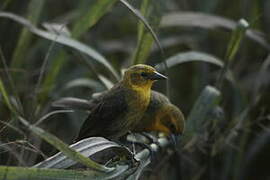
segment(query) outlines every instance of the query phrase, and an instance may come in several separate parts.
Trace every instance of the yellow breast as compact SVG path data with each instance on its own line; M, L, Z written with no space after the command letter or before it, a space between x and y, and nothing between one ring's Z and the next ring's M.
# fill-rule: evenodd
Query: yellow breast
M128 112L127 117L128 123L129 125L136 124L140 121L144 114L149 104L150 100L150 94L151 90L144 91L140 90L136 90L132 92L131 95L127 97L127 101L129 109L129 114Z

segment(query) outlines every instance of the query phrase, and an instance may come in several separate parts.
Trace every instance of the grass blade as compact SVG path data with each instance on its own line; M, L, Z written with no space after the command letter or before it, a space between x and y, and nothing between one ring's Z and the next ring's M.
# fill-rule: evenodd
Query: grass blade
M114 142L101 137L89 137L91 138L87 138L75 143L75 144L70 145L70 147L83 155L87 157L90 157L98 152L100 152L107 149L112 149L110 148L116 149L120 152L129 156L132 157L132 155L130 151L122 146ZM61 152L59 152L53 156L35 165L34 166L34 167L43 168L57 168L64 169L74 165L77 163L66 156Z
M234 21L226 18L214 15L204 13L190 12L176 12L174 13L170 13L164 16L163 17L161 23L161 27L165 28L168 27L182 26L189 27L198 27L206 29L223 28L230 30L234 30L238 23ZM264 34L260 32L253 30L247 30L246 34L245 35L252 40L259 44L263 47L268 50L270 50L270 46L268 42L267 42Z
M249 25L247 21L243 19L240 19L236 28L233 32L232 36L228 45L228 46L225 58L226 60L231 61L233 60L236 54L236 53L240 46L240 43L243 38L246 31L249 27Z
M207 113L209 112L219 103L220 99L220 92L215 88L211 86L206 86L197 100L194 105L187 119L186 130L185 129L184 141L186 142L194 135L195 135L201 131L204 123L207 118Z
M145 63L146 60L149 55L152 48L152 45L154 40L152 35L151 32L146 30L144 25L141 21L138 24L138 39L137 46L135 52L133 56L133 61L132 59L133 64ZM160 1L144 0L143 2L142 0L141 11L142 15L148 19L149 23L154 30L157 30L158 27L160 22L162 13L161 12L160 7L164 6L164 1Z
M24 28L21 33L19 39L12 57L11 66L13 68L20 68L23 63L23 61L25 57L25 52L27 52L27 50L30 44L32 38L32 34L25 28ZM27 19L33 23L33 24L37 24L38 21L45 2L44 0L31 0L29 3L28 8L28 12Z
M103 89L104 89L102 85L98 82L94 80L85 78L78 78L73 80L72 80L65 84L64 89L65 90L70 90L72 88L84 87L95 90L95 91L99 91Z
M15 84L12 78L11 74L8 70L7 60L6 59L3 53L1 45L0 47L0 57L2 61L4 71L5 71L7 81L10 86L11 91L10 92L9 97L12 94L14 97L13 106L14 104L14 110L15 108L18 113L24 114L24 110L23 109L22 104L19 97L16 89ZM2 82L2 86L4 86L3 81Z
M34 126L37 126L45 120L51 116L56 114L63 113L71 113L75 111L72 110L55 110L57 111L53 111L49 113L48 113L42 117L36 122L35 122Z
M101 0L96 0L93 6L91 3L91 5L86 13L83 13L81 18L79 18L79 19L75 25L72 30L72 35L74 38L78 38L89 29L98 22L98 20L106 14L113 6L118 0L105 0L99 1Z
M46 179L47 180L54 180L58 179L65 180L85 180L89 179L94 180L113 179L114 175L112 177L111 173L106 174L96 171L90 169L83 171L68 170L58 169L54 169L32 168L18 167L4 166L0 166L0 179L15 180L42 180ZM118 173L116 174L121 174L123 171L127 169L127 166L118 166L117 169L118 169Z
M240 19L238 25L235 30L234 30L229 43L227 49L225 57L225 65L221 71L217 81L217 87L219 87L220 88L223 82L224 77L228 70L230 65L232 62L240 46L240 44L243 38L245 33L249 26L248 22L243 19Z
M66 108L74 110L74 109L76 110L80 110L89 111L91 108L92 107L88 100L78 98L70 97L66 97L62 98L53 102L52 105L54 107Z
M142 22L149 31L151 34L156 43L159 48L161 52L162 56L164 56L164 52L160 42L156 34L145 18L139 11L126 1L125 0L121 0L119 1L123 4Z
M110 81L110 80L105 77L101 75L98 75L98 77L99 79L106 88L107 89L109 89L113 87L114 83Z
M17 114L17 112L14 108L10 101L9 97L10 97L6 90L3 82L0 76L0 94L1 94L3 98L5 103L9 109L9 110L15 114Z
M187 52L182 52L177 54L170 57L165 60L167 64L168 68L170 68L183 63L192 62L203 62L212 64L216 65L220 67L223 67L224 64L223 63L220 59L212 55L206 53L195 51L189 51ZM164 64L162 63L160 63L156 65L157 70L162 71L166 70Z
M93 60L95 60L103 65L118 79L118 75L116 71L115 70L105 58L99 53L95 50L84 44L79 42L74 39L64 36L60 35L56 35L56 34L41 30L37 28L27 20L21 17L11 13L3 12L0 11L0 17L3 17L11 19L21 24L33 33L41 37L52 41L56 41L56 42L67 46L75 49L90 56Z
M90 6L86 9L88 9L88 11L81 14L81 18L78 19L73 27L71 32L72 36L73 37L77 39L81 37L81 35L91 28L92 27L110 10L116 1L117 0L97 0L93 3L90 3ZM48 93L54 86L56 77L59 73L61 68L63 67L65 63L65 59L67 59L67 55L64 51L60 51L56 57L53 61L51 66L50 67L46 77L42 86L42 89L45 90L42 96L42 97L46 97ZM115 79L119 80L119 77L117 73L114 69L105 58L100 55L96 54L103 61L107 61L105 67L114 75ZM87 60L85 64L89 63ZM84 58L84 62L87 58ZM79 13L81 13L80 10Z
M79 162L87 166L88 167L98 171L105 172L109 172L113 170L115 169L113 168L108 168L102 165L97 163L86 157L82 155L76 151L68 147L68 145L67 145L59 139L51 134L47 132L42 129L30 124L24 119L20 117L19 116L20 121L31 131L53 146L57 149L63 153L71 159L77 162Z

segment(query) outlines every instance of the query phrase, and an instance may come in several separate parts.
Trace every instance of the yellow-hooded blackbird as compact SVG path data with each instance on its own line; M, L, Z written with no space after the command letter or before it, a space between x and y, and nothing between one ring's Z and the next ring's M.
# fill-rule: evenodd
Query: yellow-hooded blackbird
M151 93L151 99L147 109L143 117L137 125L131 130L135 132L140 132L157 131L165 133L166 135L173 134L178 135L183 133L185 125L185 122L183 114L178 107L177 107L170 102L167 97L160 93L152 90Z
M166 77L156 71L153 67L147 65L140 64L129 67L125 72L122 80L109 90L103 93L99 96L91 101L89 104L91 104L91 110L90 114L83 124L78 136L77 139L78 140L92 136L100 136L112 139L125 135L128 131L132 131L137 124L141 123L141 120L149 104L151 95L151 88L154 81L162 79L166 79Z

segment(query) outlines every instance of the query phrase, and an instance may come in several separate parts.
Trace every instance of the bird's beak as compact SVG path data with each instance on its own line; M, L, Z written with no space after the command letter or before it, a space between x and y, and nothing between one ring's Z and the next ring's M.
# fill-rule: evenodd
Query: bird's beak
M169 79L167 77L155 71L155 72L149 75L148 78L148 79L153 80L164 80Z

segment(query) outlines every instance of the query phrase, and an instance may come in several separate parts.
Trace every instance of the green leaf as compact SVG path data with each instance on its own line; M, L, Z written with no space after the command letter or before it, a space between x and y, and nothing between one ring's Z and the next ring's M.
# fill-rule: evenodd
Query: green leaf
M72 35L74 38L78 38L89 29L99 21L101 17L103 17L113 6L118 0L95 0L94 5L91 2L91 5L86 13L84 12L78 20L74 26L72 30Z
M196 101L187 119L186 130L185 128L184 137L184 141L186 142L193 136L201 132L202 130L203 125L207 119L207 113L208 113L219 103L220 99L220 92L215 88L211 86L206 86L199 97Z
M136 51L133 57L133 64L144 63L149 55L152 45L154 39L156 43L160 50L162 55L164 54L163 49L154 30L158 28L161 18L161 9L163 6L164 1L160 0L152 1L154 0L144 0L141 7L141 12L139 11L126 1L124 0L120 0L140 21L139 25L138 26L138 43ZM152 26L151 26L145 18L144 15L147 15ZM153 25L154 29L152 27ZM148 31L145 30L147 29Z
M227 49L225 57L226 63L225 61L225 65L220 73L220 74L217 81L217 87L219 87L222 85L224 77L226 74L238 50L240 46L240 44L249 26L248 22L243 19L240 19L238 23L238 25L233 32L229 43Z
M81 35L91 28L110 10L117 0L97 0L93 3L90 3L90 6L86 9L88 9L88 11L81 14L81 18L80 18L76 21L71 33L73 37L77 39L81 37ZM46 97L48 93L54 86L56 77L59 73L61 69L65 64L67 58L67 54L63 51L60 51L59 53L53 61L50 67L46 77L42 86L42 90L44 91L42 97ZM114 75L115 79L119 79L118 75L114 69L105 58L100 55L97 56L106 61L107 61L105 67ZM91 63L92 62L84 61L87 63ZM81 13L80 10L79 13Z
M241 42L246 32L246 31L249 27L249 25L247 21L243 19L240 19L235 30L234 30L227 48L226 55L225 59L229 61L232 61L234 58L236 54L236 53L240 46L240 42Z
M92 107L88 100L78 98L70 97L65 97L63 98L62 98L53 102L52 105L53 107L57 107L66 108L74 110L74 109L76 110L80 110L89 111L91 108Z
M203 62L212 64L216 65L220 67L223 67L224 64L223 63L220 59L210 54L205 53L201 52L193 51L190 51L186 52L182 52L177 54L170 57L165 60L167 64L168 68L170 68L183 63L192 62ZM160 63L155 66L157 70L162 71L166 70L164 63Z
M20 68L25 58L25 54L27 50L28 49L32 38L32 34L25 28L24 28L21 33L19 39L12 57L11 66L13 68ZM28 8L27 19L33 23L33 24L37 24L38 21L40 17L40 15L44 5L45 0L31 0L29 3Z
M56 110L51 112L50 112L46 114L39 119L35 123L34 125L37 126L41 123L47 119L51 116L56 114L65 113L72 113L75 111L71 110Z
M77 142L76 143L69 146L71 148L75 150L83 155L87 157L90 157L95 154L99 152L103 151L107 149L113 149L113 151L119 153L121 157L122 156L124 155L129 156L129 159L133 158L133 154L126 148L112 141L110 141L102 137L90 137ZM57 168L64 169L72 166L77 163L66 156L61 152L60 152L35 165L34 166L34 167L43 168Z
M26 27L30 31L35 34L41 37L67 46L75 49L81 52L86 54L94 60L95 60L105 66L114 76L118 78L118 74L115 70L105 58L99 53L95 50L88 46L74 39L65 36L59 35L45 31L42 30L37 28L27 20L21 17L11 13L3 12L0 11L0 17L3 17L11 19L21 24Z
M65 84L64 89L66 90L70 90L72 88L82 87L86 87L90 89L97 90L101 90L103 88L101 84L98 82L94 80L85 78L78 78L73 80L72 80Z
M110 80L105 77L101 75L98 75L98 77L99 79L106 88L107 89L111 89L113 87L114 83L110 81Z
M144 26L142 22L139 22L138 25L138 38L137 46L135 52L133 56L133 64L141 64L145 63L146 60L150 53L152 47L153 41L153 39L151 35L148 31L146 31ZM151 12L149 12L150 10L151 5L152 5L151 0L143 0L142 3L141 7L141 11L142 15L146 17L146 14L148 14L148 17Z
M67 170L59 169L50 169L21 167L1 166L0 167L0 179L13 180L54 180L58 179L65 180L89 180L89 179L93 180L97 180L112 179L119 174L120 174L127 169L127 166L117 166L116 168L118 172L113 174L112 176L112 173L103 173L89 169L84 171Z
M0 96L1 94L3 98L5 103L11 112L15 113L16 115L17 113L10 101L9 96L9 95L6 90L3 82L1 78L0 79Z
M84 156L76 151L72 149L66 144L56 137L40 128L30 124L24 119L20 117L19 116L20 121L31 131L53 146L71 159L77 162L79 162L85 165L90 168L103 172L109 172L113 170L115 169L113 168L109 168L105 166L99 164Z
M234 21L226 18L214 15L204 13L190 12L174 12L172 13L166 14L162 19L161 24L161 28L176 27L176 26L193 27L198 27L206 29L223 28L230 30L234 30L238 23ZM257 31L248 29L245 35L246 36L252 40L259 44L263 47L268 50L270 50L270 46L268 42L266 41L265 36L266 35L261 32Z

